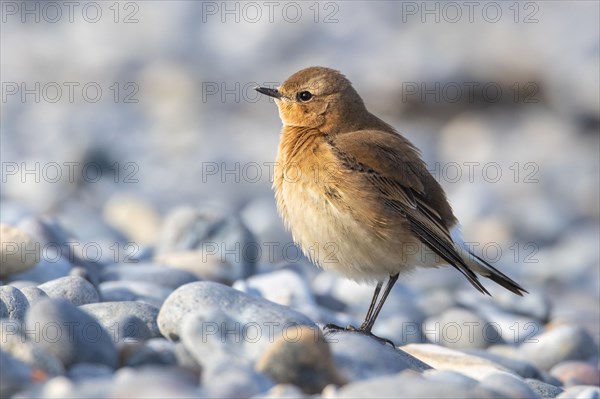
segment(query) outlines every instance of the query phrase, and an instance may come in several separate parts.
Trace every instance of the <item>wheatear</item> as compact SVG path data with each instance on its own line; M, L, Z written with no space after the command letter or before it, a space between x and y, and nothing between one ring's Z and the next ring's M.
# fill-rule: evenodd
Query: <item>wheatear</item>
M489 295L476 274L489 278L519 296L528 291L481 258L471 253L460 234L460 226L439 183L429 173L415 146L386 123L369 112L348 79L338 71L322 67L309 67L294 74L277 89L258 87L257 91L275 99L283 125L276 162L273 186L279 212L294 238L306 255L323 268L333 270L355 281L378 283L365 319L359 329L349 326L345 330L359 331L369 335L380 310L399 275L418 267L437 267L448 264L460 271L477 290ZM382 295L378 301L383 282L388 279ZM329 323L325 329L343 329Z

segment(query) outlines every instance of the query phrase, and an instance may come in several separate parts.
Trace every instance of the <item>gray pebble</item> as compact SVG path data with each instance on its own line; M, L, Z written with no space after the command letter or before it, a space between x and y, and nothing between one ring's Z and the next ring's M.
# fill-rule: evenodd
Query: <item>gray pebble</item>
M62 299L49 299L40 301L31 308L26 316L26 330L28 340L45 349L57 357L67 367L77 363L86 362L98 363L113 367L117 366L117 350L111 339L109 332L104 329L96 319L76 307L71 303Z
M173 290L184 284L191 282L198 281L198 277L191 273L186 271L170 267L148 263L139 263L137 264L115 264L104 267L100 277L102 281L108 281L121 280L152 283Z
M33 305L41 300L48 298L48 295L42 290L36 286L28 286L21 288L21 291L28 301L30 306L34 306Z
M540 371L534 365L527 361L510 357L480 349L465 349L464 352L468 354L489 360L515 372L517 374L523 378L530 378L542 380L544 379Z
M174 367L155 365L149 365L143 367L135 368L125 367L120 369L115 372L114 377L111 381L109 397L114 398L122 397L155 398L188 398L207 397L203 389L199 387L197 377L183 369Z
M95 317L103 327L110 331L114 331L122 329L126 336L142 338L141 332L135 332L139 327L134 321L134 318L142 322L145 330L150 335L143 339L157 337L161 336L156 321L158 314L158 309L150 304L132 301L133 302L109 302L95 303L81 306L80 309Z
M44 371L47 375L52 376L60 375L64 374L64 367L58 358L41 346L37 345L33 342L27 341L23 328L23 322L5 319L0 319L0 341L2 344L2 350L36 369Z
M486 322L486 321L475 313L469 310L460 308L451 308L444 311L440 316L428 318L425 322L423 328L423 332L430 342L452 348L484 348L492 344L498 343L502 340L495 326Z
M30 385L32 381L32 376L33 372L30 366L12 356L4 351L0 351L0 397L4 398L8 398Z
M18 289L12 286L5 285L0 287L0 318L6 318L14 320L23 321L25 317L26 312L29 307L29 302L23 293Z
M563 392L562 388L549 384L543 382L535 379L526 379L525 381L530 388L539 395L542 399L549 398L554 398Z
M32 237L22 230L16 227L5 224L0 224L0 259L2 260L0 266L0 278L3 278L24 272L34 267L41 260L41 247L40 243L35 241Z
M551 304L548 298L540 291L533 291L523 297L517 296L510 292L499 287L492 292L493 297L497 304L511 314L517 314L533 318L540 322L545 323L549 318L551 310Z
M528 342L521 345L519 349L521 356L534 364L541 369L548 370L558 363L568 360L585 360L593 356L598 353L598 347L589 333L585 330L577 326L565 324L566 325L559 325L539 335L532 338L532 342Z
M99 301L99 294L95 287L89 282L81 277L71 276L67 276L50 281L37 286L51 298L58 299L65 299L72 303L73 305L78 306L91 303L95 303Z
M42 258L38 264L33 268L23 273L12 276L12 278L22 280L29 280L34 281L39 284L54 280L69 275L72 268L72 266L70 262L58 254L55 254L52 248L42 251Z
M200 209L188 207L181 207L174 210L165 218L163 229L157 250L159 262L179 268L188 270L203 278L219 281L231 284L236 280L252 275L258 260L260 245L238 217L207 206ZM201 256L197 258L181 256L180 254L194 252ZM203 264L211 266L207 268Z
M179 329L185 316L191 314L196 314L200 323L204 322L213 324L204 324L206 334L206 328L220 328L218 324L214 318L231 320L239 333L245 328L249 332L250 328L256 329L261 335L260 341L268 342L269 336L280 332L286 327L292 325L305 325L315 327L314 323L304 315L286 307L271 302L261 298L250 296L225 285L212 282L195 282L184 285L173 292L166 300L160 310L157 322L162 335L173 340L179 339L180 333ZM240 335L231 334L231 339L241 339ZM261 346L255 343L254 347ZM220 336L215 338L220 341ZM261 352L257 349L257 353Z
M138 367L144 365L154 364L159 365L171 365L173 366L177 364L177 358L175 352L176 344L163 338L153 338L139 345L124 358L124 365L130 367Z
M307 282L299 274L289 270L284 269L274 271L270 273L252 276L245 280L237 280L232 287L250 295L258 296L279 304L296 308L303 305L315 303L315 299Z
M140 301L151 305L159 309L167 297L171 294L172 290L150 282L124 281L108 281L99 284L99 290L102 301L107 302Z
M504 373L499 373L495 374L492 374L488 376L481 381L482 387L492 390L501 394L507 398L512 398L516 399L523 398L529 398L531 399L540 398L539 394L532 389L523 379Z
M397 373L406 369L414 370L420 372L431 368L430 366L400 349L393 348L389 345L384 345L372 338L359 333L341 331L333 334L327 334L326 338L332 351L334 362L342 377L349 381L372 378L378 376Z

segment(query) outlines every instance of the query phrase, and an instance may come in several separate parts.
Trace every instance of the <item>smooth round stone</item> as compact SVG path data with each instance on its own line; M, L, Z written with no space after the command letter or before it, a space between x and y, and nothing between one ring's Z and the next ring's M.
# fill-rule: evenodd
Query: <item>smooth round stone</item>
M532 389L523 379L504 373L498 373L489 375L481 381L482 387L502 394L504 397L517 399L522 398L532 398L530 399L540 398L539 394Z
M71 263L59 254L55 252L53 248L43 250L42 254L43 254L42 258L36 266L25 272L12 276L13 279L33 281L40 284L54 280L63 277L68 276L72 268Z
M600 399L600 387L594 386L578 385L580 386L572 386L565 389L561 394L557 396L557 399Z
M173 290L184 284L191 282L198 281L198 277L191 273L186 271L165 266L148 263L130 264L119 264L105 266L100 276L102 282L119 280L126 281L144 282L156 284L169 289Z
M533 379L526 379L525 381L528 386L542 398L555 398L564 391L563 389L550 384L545 383L541 381Z
M236 280L252 275L260 255L260 246L252 234L235 215L226 214L220 210L208 207L197 209L189 207L181 207L174 210L166 217L157 248L157 261L177 268L185 269L205 279L221 281L231 284Z
M132 367L136 367L153 364L160 365L171 365L173 366L177 364L177 358L175 352L176 344L163 338L154 338L148 340L140 345L137 345L135 349L125 357L123 362L125 366Z
M269 346L256 365L256 369L268 376L277 383L294 384L309 394L320 393L327 384L343 385L345 381L340 377L335 368L329 347L320 330L302 326L293 331L293 338L278 337L276 341Z
M100 324L96 319L64 299L48 299L39 302L30 308L26 316L25 330L28 340L40 346L58 358L67 367L77 363L86 362L105 364L110 367L117 367L117 351L109 333Z
M138 301L147 303L159 309L167 297L171 294L172 290L154 283L147 282L127 281L107 281L99 285L99 290L102 301L109 302Z
M326 339L332 352L336 367L342 377L348 381L354 381L360 379L366 379L388 374L393 374L407 369L421 372L432 367L402 350L394 348L389 345L384 345L375 339L360 333L340 331L335 333L326 334ZM358 352L357 348L362 348Z
M482 318L475 313L466 309L458 308L452 308L443 312L440 316L427 319L424 324L423 331L428 340L433 343L442 345L451 348L484 348L501 340L500 336L494 325L488 323Z
M544 379L540 371L534 365L527 361L503 355L480 349L466 349L462 352L475 356L489 360L506 368L514 372L523 378L530 378L542 380Z
M40 243L35 241L30 235L18 228L5 224L0 224L0 278L3 278L24 272L34 267L41 260L41 247Z
M156 322L159 310L155 307L149 304L141 302L104 302L84 305L79 308L94 317L101 323L101 325L109 331L122 331L125 337L136 337L144 339L152 338L161 336ZM142 329L134 320L139 320L144 326Z
M527 342L521 345L519 349L521 356L543 370L549 370L558 363L569 360L585 360L593 356L598 353L598 347L589 333L580 327L573 325L566 324L564 325L559 325L537 336L533 337L532 342Z
M0 397L4 398L8 398L27 387L32 383L33 375L33 369L28 365L12 356L4 351L0 351Z
M47 294L42 290L36 286L27 286L20 289L22 293L27 299L30 306L32 306L41 300L49 298Z
M270 273L252 276L245 280L238 280L233 284L233 288L246 293L250 295L259 296L278 304L295 308L304 304L314 304L315 300L309 285L299 274L289 270L277 270Z
M416 322L408 316L403 314L400 314L395 316L391 316L381 320L377 320L372 331L375 335L389 339L397 345L404 345L412 343L423 343L427 341L422 329L423 324L419 322ZM332 320L327 321L332 323Z
M131 240L142 245L152 245L156 242L160 229L160 217L154 208L151 203L142 198L130 195L115 194L106 203L103 210L103 215L104 219L108 224L116 229L121 231Z
M178 340L180 336L180 327L185 316L192 314L197 314L201 335L210 336L220 341L220 326L211 318L220 315L219 319L229 319L238 324L235 331L242 331L245 327L249 334L249 329L253 328L261 333L260 341L268 342L269 338L274 339L285 327L299 325L315 326L313 322L302 314L291 309L271 302L264 299L251 296L224 285L212 282L195 282L184 285L173 292L165 301L160 310L157 322L162 335L172 340ZM237 334L237 339L241 341L241 336ZM232 334L232 339L236 338L236 334ZM255 344L254 343L254 348L262 345Z
M600 385L600 370L589 363L580 361L566 361L558 364L550 370L550 374L562 382L564 386L585 385L589 385L596 386Z
M2 350L36 369L44 371L47 375L52 376L64 374L64 368L61 362L55 356L33 342L27 340L22 328L24 324L20 321L13 321L6 319L0 319L0 341L2 344Z
M517 345L527 341L533 341L536 335L540 334L544 328L542 324L538 320L514 314L508 313L502 310L490 310L484 313L489 325L496 330L500 339L498 342L505 342L512 345ZM494 330L488 330L490 336Z
M95 287L89 282L81 277L67 276L50 281L40 285L38 287L48 295L48 297L55 299L65 299L72 303L73 305L78 306L91 303L95 303L99 301L99 294Z
M211 361L211 366L205 369L202 376L202 388L206 390L207 397L212 398L232 398L251 397L266 392L274 386L274 382L268 378L263 374L256 371L253 365L243 362L239 362L234 359L216 358Z
M13 320L24 321L26 311L29 307L29 303L27 299L20 290L11 286L5 285L0 287L0 318L7 318Z

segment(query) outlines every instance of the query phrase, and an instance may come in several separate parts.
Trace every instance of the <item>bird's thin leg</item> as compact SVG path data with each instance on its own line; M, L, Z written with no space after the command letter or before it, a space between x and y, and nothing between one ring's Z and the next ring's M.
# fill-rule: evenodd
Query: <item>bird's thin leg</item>
M382 296L379 302L376 307L372 313L370 318L367 318L361 327L360 330L368 334L371 334L371 330L381 310L383 305L397 280L398 280L399 274L397 274L390 277L387 283Z
M380 291L382 287L383 282L378 282L378 283L375 289L369 308L365 317L365 319L360 328L360 330L364 330L364 328L367 324L372 315L373 312L375 308Z

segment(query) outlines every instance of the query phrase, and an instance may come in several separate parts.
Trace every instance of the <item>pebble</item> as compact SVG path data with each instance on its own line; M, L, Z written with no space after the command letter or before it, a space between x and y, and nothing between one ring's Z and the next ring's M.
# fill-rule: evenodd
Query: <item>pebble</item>
M267 391L261 394L255 395L254 398L273 399L287 399L306 398L310 397L300 389L294 385L288 384L277 384Z
M482 387L499 393L506 398L524 398L535 399L541 397L522 379L512 375L504 373L498 373L496 374L491 374L484 378L481 382Z
M270 377L274 382L286 384L293 384L299 387L307 394L313 394L320 393L327 384L343 385L346 381L341 378L335 368L332 358L330 349L320 330L300 325L291 335L288 339L279 336L273 344L269 345L262 357L257 362L256 369Z
M133 242L143 245L151 245L155 243L159 234L160 228L160 217L157 212L151 204L143 198L131 195L123 194L115 194L106 203L103 210L103 215L104 219L109 225L125 234Z
M2 365L0 368L0 397L7 398L11 397L16 393L22 390L28 386L33 382L34 373L32 368L28 365L12 356L4 351L0 351L0 364Z
M585 330L577 326L568 324L558 325L539 335L532 338L532 342L527 342L522 344L519 349L522 358L531 362L539 368L543 370L549 370L554 366L561 362L569 360L586 360L598 353L598 347L589 333Z
M138 301L147 303L159 309L167 297L171 294L172 290L151 282L123 281L110 281L104 282L99 285L99 290L102 301L107 302Z
M562 388L549 384L543 382L535 379L526 379L525 381L527 385L543 399L548 398L556 398L559 394L563 392Z
M202 278L219 281L231 284L236 280L248 277L253 274L261 249L252 234L236 215L229 215L218 209L209 207L205 207L197 209L190 207L180 207L169 213L165 219L162 232L157 246L158 262L179 268L183 268L197 274Z
M6 352L37 370L41 370L47 375L52 376L64 374L64 368L61 362L52 354L45 349L37 345L33 342L27 341L26 337L22 329L23 325L22 321L11 321L7 319L0 319L0 325L1 329L0 336L0 341L2 344L2 350Z
M506 368L514 372L523 378L530 378L543 380L542 373L534 365L527 361L503 355L480 349L466 349L462 352L481 358L489 360Z
M32 306L39 301L44 299L49 298L47 294L37 286L27 286L20 289L21 293L26 297L30 306Z
M129 337L136 337L146 339L160 337L161 335L157 325L158 308L146 303L133 301L128 301L124 302L107 302L90 304L81 306L80 309L91 315L98 320L103 327L109 331L113 331L120 329ZM139 327L135 320L139 321L144 325L143 330L137 331Z
M89 380L90 379L110 379L114 373L113 369L103 364L93 363L79 363L72 366L69 370L67 376L75 383Z
M152 283L173 290L187 283L199 280L194 274L186 271L166 266L140 262L137 264L119 264L109 265L103 268L100 278L102 282L119 280L120 281L130 281Z
M493 324L489 324L482 318L475 313L469 310L460 308L449 308L440 315L430 318L425 321L423 329L425 335L430 342L452 348L484 348L501 340L498 332Z
M46 293L48 297L55 299L66 299L74 305L77 306L98 302L100 299L99 294L95 287L89 282L81 277L71 276L67 276L50 281L40 285L37 287Z
M274 271L270 273L252 276L245 280L237 280L232 287L250 295L259 296L273 302L278 304L295 308L309 304L315 304L315 299L307 282L299 274L289 270L284 269Z
M18 289L12 286L6 285L0 287L0 319L5 318L13 320L23 321L25 317L26 312L29 307L29 303L25 295Z
M104 364L110 367L117 367L117 351L109 333L93 317L76 307L71 303L62 299L47 299L39 302L29 309L25 319L26 331L28 340L45 349L59 359L65 367L82 362L91 362Z
M600 384L600 370L592 364L581 361L566 361L557 364L550 370L550 374L560 380L564 386L586 385L599 386Z
M184 285L173 292L165 301L159 312L157 322L162 335L173 340L178 340L180 336L179 329L185 316L195 314L201 324L204 320L212 325L204 324L204 334L208 333L207 328L215 327L216 340L220 341L220 327L214 321L221 319L233 321L237 332L245 326L249 334L251 328L259 333L261 343L273 339L287 327L297 325L315 326L313 322L305 316L289 308L271 302L264 299L251 296L224 285L212 282L195 282ZM240 334L231 337L242 341ZM254 343L253 347L262 346Z
M2 261L0 265L0 278L5 278L20 273L24 272L34 267L39 261L41 257L41 245L25 232L18 228L7 224L0 224L0 258Z
M73 267L66 258L61 257L59 253L55 253L54 249L50 248L44 250L42 258L36 266L27 271L11 276L12 279L19 280L29 280L40 284L63 277L68 276Z
M544 323L548 321L552 310L550 301L542 291L533 291L522 297L514 295L514 294L500 287L498 287L492 291L493 298L496 303L506 311L514 316L516 314L533 318L540 322Z
M393 348L389 345L384 345L372 338L359 333L342 331L325 335L331 349L336 367L342 377L348 381L352 381L390 374L394 374L407 369L421 372L431 368L431 366L400 349ZM362 348L358 352L356 348Z
M130 367L138 367L144 365L154 364L159 365L177 365L176 344L163 338L152 338L138 345L127 354L123 359L123 365Z
M441 346L432 344L411 344L400 347L400 349L415 357L425 363L438 370L444 370L455 371L477 380L481 381L489 375L496 373L507 373L512 375L516 375L511 371L504 367L489 360L481 358Z

